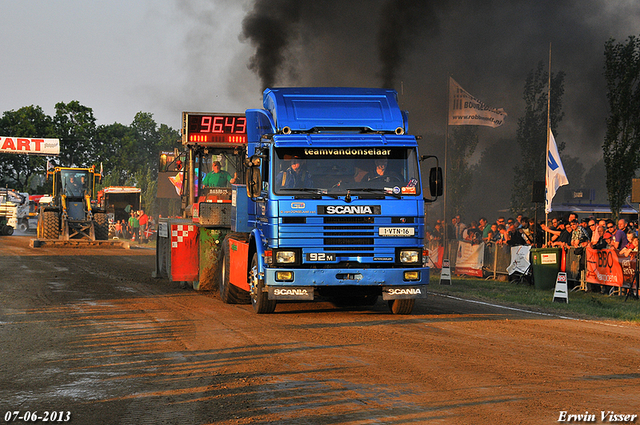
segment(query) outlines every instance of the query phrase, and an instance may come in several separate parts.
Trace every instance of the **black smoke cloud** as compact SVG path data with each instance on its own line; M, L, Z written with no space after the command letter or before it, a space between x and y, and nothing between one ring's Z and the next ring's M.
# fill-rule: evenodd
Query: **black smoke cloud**
M447 82L450 75L469 92L491 106L504 108L509 113L505 125L497 129L481 129L478 153L500 140L511 139L510 150L517 150L515 135L518 118L523 115L524 103L522 96L526 77L541 61L547 69L550 45L552 53L552 72L562 71L566 74L563 101L564 116L555 139L566 143L564 154L579 158L587 169L601 158L608 109L604 76L604 43L610 38L622 41L640 31L640 2L629 0L578 0L558 2L554 0L529 1L469 0L414 1L390 0L345 0L291 1L256 0L245 18L242 37L256 48L250 65L265 86L342 86L403 88L400 98L402 108L410 111L411 133L429 135L441 145L446 126ZM434 152L442 151L441 147L433 145ZM514 164L503 164L511 170Z
M256 2L253 10L243 19L241 40L249 40L256 49L255 55L251 57L249 66L259 77L263 84L263 88L273 86L277 75L286 60L286 51L288 46L296 37L296 28L300 15L301 2L293 0L271 0Z
M378 48L378 54L381 66L381 87L393 87L396 82L397 72L405 61L406 55L410 55L416 41L424 37L429 38L438 33L439 24L436 14L436 2L424 0L420 1L412 0L388 0L381 7L376 39Z
M248 67L258 75L265 88L273 85L286 66L296 61L295 44L303 43L300 48L305 49L311 46L319 47L323 40L328 40L325 49L339 49L354 42L353 47L357 49L359 35L354 37L352 29L361 30L374 24L376 29L375 40L380 69L374 72L380 79L380 87L391 87L395 84L398 71L404 61L405 56L410 53L415 43L423 37L430 37L437 33L438 25L435 2L424 0L400 0L340 2L330 0L311 2L301 2L297 0L256 0L253 8L243 20L240 40L250 42L255 48L255 54L250 58ZM346 16L347 20L342 25L336 26L335 22L343 21ZM366 16L354 17L363 12ZM320 67L329 65L320 63ZM364 22L366 27L360 27Z
M573 144L587 145L591 148L601 146L604 133L602 127L607 113L603 45L610 36L621 41L636 31L640 22L640 3L631 1L578 0L565 2L516 0L508 2L493 0L482 1L338 0L301 1L291 0L256 0L244 20L241 38L255 46L255 52L248 65L259 77L264 85L367 86L399 88L400 81L406 88L404 104L417 118L415 124L423 131L443 132L444 127L447 79L451 75L467 90L491 106L504 107L509 114L506 129L512 130L523 108L522 93L526 76L541 60L547 67L549 46L552 46L552 70L566 72L564 104L565 118L561 126L568 148Z

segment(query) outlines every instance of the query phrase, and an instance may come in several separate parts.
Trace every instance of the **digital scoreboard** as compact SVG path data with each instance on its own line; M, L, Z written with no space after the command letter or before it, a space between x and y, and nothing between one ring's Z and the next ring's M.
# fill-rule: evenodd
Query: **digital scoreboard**
M246 123L246 118L244 114L208 113L201 113L183 112L183 144L200 144L205 145L209 144L213 146L222 144L228 145L247 144Z

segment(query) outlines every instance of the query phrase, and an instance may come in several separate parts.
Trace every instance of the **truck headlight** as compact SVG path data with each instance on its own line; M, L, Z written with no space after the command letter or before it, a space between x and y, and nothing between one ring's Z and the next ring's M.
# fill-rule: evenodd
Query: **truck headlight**
M277 251L275 257L277 265L278 264L291 264L296 263L296 253L293 251Z
M420 254L418 250L412 249L414 250L401 250L399 255L400 263L416 264L418 263L420 258Z

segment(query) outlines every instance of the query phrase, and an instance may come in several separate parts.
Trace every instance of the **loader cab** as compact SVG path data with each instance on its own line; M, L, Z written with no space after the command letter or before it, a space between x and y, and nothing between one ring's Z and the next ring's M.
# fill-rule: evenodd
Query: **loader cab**
M232 196L231 184L244 184L245 174L243 160L245 153L245 146L217 147L190 145L185 156L186 162L180 170L182 174L181 194L184 207L201 202L231 202Z
M93 182L89 172L85 170L64 170L60 170L60 176L57 183L58 193L64 195L68 198L77 199L82 199L86 195L92 196L93 186Z
M195 182L196 197L204 197L208 198L213 196L221 200L231 200L231 185L244 183L244 173L242 167L242 153L235 149L207 149L198 155L197 168L197 178Z

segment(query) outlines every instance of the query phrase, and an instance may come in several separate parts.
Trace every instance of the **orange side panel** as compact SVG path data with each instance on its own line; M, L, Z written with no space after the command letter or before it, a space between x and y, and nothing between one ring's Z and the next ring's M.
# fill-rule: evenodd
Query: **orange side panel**
M248 283L248 258L249 244L246 242L229 239L229 248L230 262L229 279L231 284L247 291L251 290Z
M199 266L198 255L199 257L198 242L198 227L191 224L171 224L171 233L170 237L171 243L171 277L173 281L193 281L198 280Z

